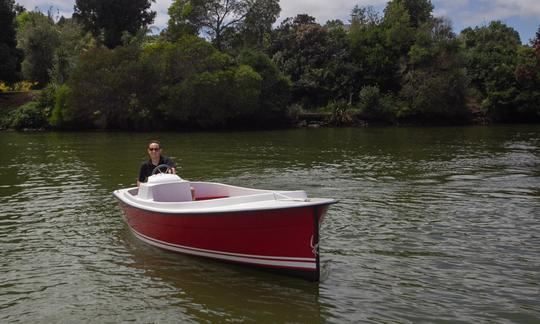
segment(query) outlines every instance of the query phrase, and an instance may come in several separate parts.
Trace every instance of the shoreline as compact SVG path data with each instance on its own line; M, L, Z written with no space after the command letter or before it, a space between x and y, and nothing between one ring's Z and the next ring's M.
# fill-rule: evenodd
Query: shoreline
M299 112L288 120L284 120L283 124L274 127L260 128L248 126L223 129L203 129L188 126L183 129L165 128L157 130L143 129L97 129L92 128L64 129L57 129L46 127L40 127L36 128L26 127L19 129L10 125L10 115L26 104L37 101L40 91L34 91L0 92L0 131L41 132L57 131L62 132L100 132L104 131L113 132L143 132L160 131L183 132L219 132L242 131L261 131L306 128L310 129L323 128L340 128L389 127L451 127L474 126L514 125L527 124L538 124L538 122L530 121L502 122L492 122L485 111L476 106L469 106L470 117L462 120L431 120L410 118L406 120L391 122L372 119L356 111L348 112L339 116L331 112Z

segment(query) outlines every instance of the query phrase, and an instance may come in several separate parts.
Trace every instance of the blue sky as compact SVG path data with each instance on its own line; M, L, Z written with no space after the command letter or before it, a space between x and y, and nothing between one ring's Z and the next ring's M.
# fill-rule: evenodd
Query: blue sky
M523 43L528 43L534 36L540 24L540 0L431 0L435 8L434 15L447 17L451 20L456 33L467 27L481 26L486 25L493 20L500 20L515 29L519 32ZM280 20L301 13L306 13L315 17L319 23L323 24L330 19L340 19L347 22L351 10L355 5L364 6L371 5L381 12L388 0L359 0L355 1L347 0L280 0L280 5L282 9ZM70 18L75 0L15 0L24 6L30 11L37 7L44 12L51 7L62 15ZM158 13L154 25L160 29L164 28L168 19L167 10L173 0L156 0L151 8Z

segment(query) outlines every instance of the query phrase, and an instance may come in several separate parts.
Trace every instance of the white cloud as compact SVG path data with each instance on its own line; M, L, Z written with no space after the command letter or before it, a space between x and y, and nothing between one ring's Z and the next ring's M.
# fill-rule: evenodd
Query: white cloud
M540 0L431 0L435 8L434 15L439 16L445 16L449 18L458 26L473 26L495 20L515 19L520 20L537 21L540 25ZM281 0L280 5L282 10L278 22L288 17L293 17L304 12L315 17L319 23L324 24L327 20L338 19L348 21L352 9L355 5L364 6L373 6L378 9L384 8L388 0L359 0L355 1L347 0ZM75 0L15 0L29 10L39 7L41 11L45 11L52 7L54 15L58 9L60 15L71 17ZM156 0L151 7L157 14L153 25L161 29L166 26L168 19L167 11L173 0Z
M73 8L75 1L65 0L16 0L15 2L19 4L24 6L28 10L34 10L37 6L41 11L45 10L45 11L52 7L55 11L59 10L67 14L68 12L70 17L73 10Z
M156 2L152 4L151 9L156 12L156 17L154 21L153 25L159 28L160 29L164 29L167 24L169 18L167 12L172 2L172 0L156 0Z
M540 0L478 0L474 1L466 0L440 0L434 2L436 9L436 14L442 14L448 16L453 20L459 21L463 24L468 25L475 25L480 24L494 20L504 20L510 18L519 18L528 19L540 17Z
M344 0L310 0L306 1L292 0L281 0L280 5L282 10L278 20L281 21L288 17L293 17L299 14L303 14L305 13L315 17L320 24L324 24L327 20L338 19L346 21L349 19L351 10L353 9L355 5L364 6L378 6L385 5L388 0L360 0L356 1Z

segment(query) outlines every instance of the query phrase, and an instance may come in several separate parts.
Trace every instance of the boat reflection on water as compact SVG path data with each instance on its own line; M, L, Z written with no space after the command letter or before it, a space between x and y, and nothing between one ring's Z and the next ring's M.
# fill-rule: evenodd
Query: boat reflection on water
M153 281L172 286L164 298L170 298L170 305L174 304L187 318L199 322L203 321L216 322L226 321L289 322L303 322L316 323L321 322L321 306L319 302L319 283L306 281L236 265L209 260L167 251L148 245L136 238L126 226L124 239L128 250L132 255L132 263L126 265L140 270Z

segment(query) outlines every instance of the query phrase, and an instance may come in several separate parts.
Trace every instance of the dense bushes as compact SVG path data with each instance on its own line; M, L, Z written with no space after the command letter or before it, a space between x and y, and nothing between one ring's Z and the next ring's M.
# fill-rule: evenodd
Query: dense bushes
M124 129L145 128L152 127L154 107L158 104L159 76L150 63L139 60L141 48L136 44L118 47L112 50L102 47L96 47L84 53L79 60L79 64L75 67L67 84L70 89L69 100L71 109L70 116L70 123L84 127L110 129Z
M203 3L175 0L171 6L169 26L161 35L148 35L144 24L137 23L121 35L123 22L104 12L94 12L115 27L114 43L106 41L108 31L80 25L80 20L57 18L37 12L19 12L11 27L17 29L17 45L24 53L22 72L29 82L17 83L43 89L36 104L2 115L2 127L39 127L39 123L58 129L206 129L251 128L282 126L298 115L318 115L338 125L349 124L360 119L387 123L419 123L429 124L470 122L473 115L480 120L511 122L540 120L540 29L532 46L522 45L517 32L499 21L486 26L466 29L456 37L448 20L432 17L433 6L429 0L390 0L382 13L356 6L351 12L350 27L337 19L322 25L306 13L285 19L277 29L270 28L279 12L279 3L274 0L264 2L239 0L239 20L229 27L209 25L226 8L215 2L219 11L210 11ZM16 83L4 84L0 79L0 91L13 91ZM141 1L145 8L149 9L149 1ZM14 8L8 7L10 16L14 15ZM13 46L12 34L7 41ZM127 20L138 18L127 14Z
M61 127L67 122L72 125L97 128L118 129L215 128L252 126L252 122L265 120L282 121L289 94L289 83L267 56L261 53L243 56L237 63L230 55L219 52L201 38L189 36L172 43L158 40L148 43L139 40L127 45L110 49L98 47L88 51L81 56L66 86L58 88L55 107L50 120L52 125ZM69 110L69 120L64 119L66 110Z
M46 124L45 117L37 102L30 102L15 110L12 114L12 120L10 126L16 129L26 129L24 128L34 129L43 128Z

